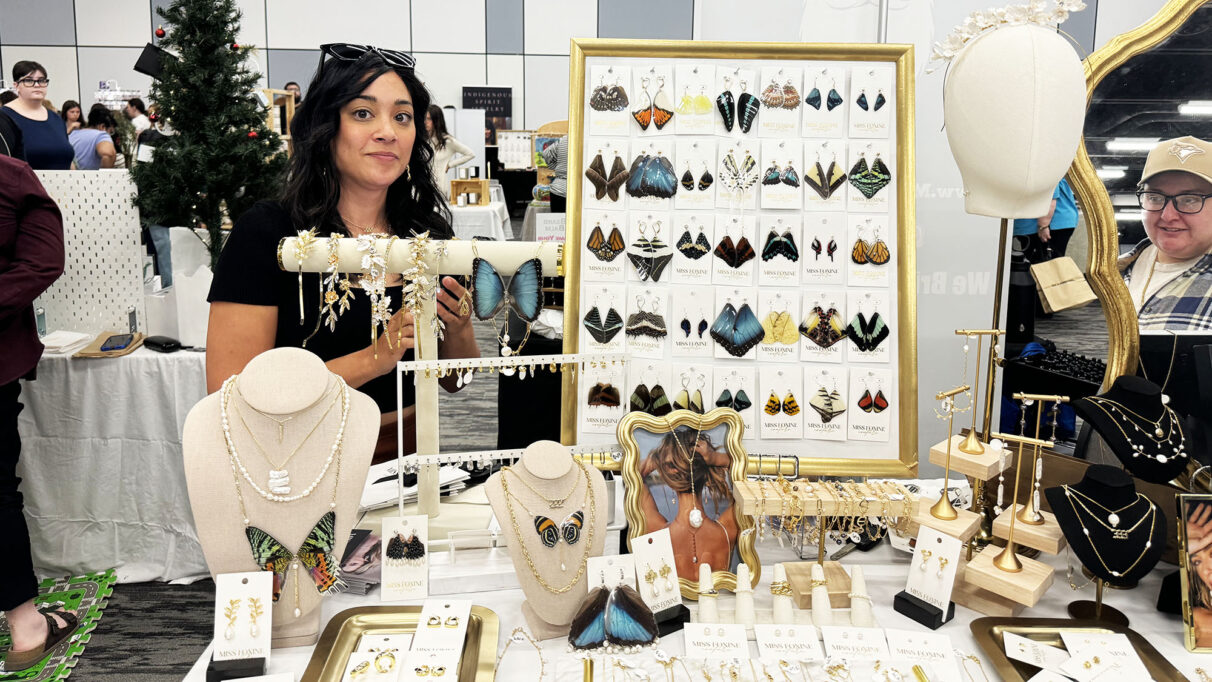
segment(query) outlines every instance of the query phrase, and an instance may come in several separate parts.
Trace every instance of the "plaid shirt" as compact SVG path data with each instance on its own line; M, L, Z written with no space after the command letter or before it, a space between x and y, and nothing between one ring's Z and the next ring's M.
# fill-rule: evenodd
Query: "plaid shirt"
M1144 305L1138 312L1138 324L1141 329L1161 329L1181 331L1212 330L1212 254L1207 254L1192 267L1161 287ZM1129 252L1118 259L1118 266L1126 282L1133 278L1135 261L1151 243L1149 239L1144 239Z

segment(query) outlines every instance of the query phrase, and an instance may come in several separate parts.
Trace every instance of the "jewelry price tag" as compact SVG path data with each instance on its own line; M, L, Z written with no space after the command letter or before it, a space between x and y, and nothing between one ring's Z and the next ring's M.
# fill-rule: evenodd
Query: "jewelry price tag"
M1117 661L1125 671L1131 672L1135 671L1138 675L1149 676L1148 669L1140 658L1128 637L1121 633L1104 633L1062 632L1061 637L1066 649L1071 652L1085 649L1091 647L1102 647L1106 653Z
M631 543L632 555L635 562L635 574L640 580L640 594L644 601L654 613L678 606L681 602L680 580L675 567L675 558L669 529L666 528L634 538Z
M388 601L424 598L428 595L428 569L427 538L428 518L423 515L399 517L387 517L382 520L382 571L381 600Z
M959 539L944 534L934 529L923 526L919 533L916 549L911 565L905 589L909 594L942 610L947 611L955 581L956 570L963 543Z
M216 590L213 659L217 661L254 658L265 658L268 663L271 646L271 629L273 573L268 571L220 574L216 578Z
M814 626L807 625L754 624L754 628L760 659L769 660L815 661L823 658L822 648Z
M1065 674L1061 667L1069 658L1069 654L1060 648L1036 642L1028 638L1011 633L1004 633L1003 638L1003 645L1005 652L1008 657L1048 671L1060 674Z
M954 656L951 638L947 635L896 629L885 629L884 631L890 655L894 658L929 663L933 674L930 679L944 682L962 682L959 666Z
M837 656L846 659L857 659L884 658L888 657L888 647L883 631L876 628L860 628L844 626L821 626L820 630L823 636L825 653L827 657Z
M749 658L748 642L745 626L740 624L710 624L688 623L683 627L684 637L685 657L692 659L711 659L732 658L745 659Z
M634 588L636 584L635 556L631 555L608 555L608 556L588 558L586 571L587 581L587 589L592 590L598 587L605 587L609 589L621 585L626 585Z

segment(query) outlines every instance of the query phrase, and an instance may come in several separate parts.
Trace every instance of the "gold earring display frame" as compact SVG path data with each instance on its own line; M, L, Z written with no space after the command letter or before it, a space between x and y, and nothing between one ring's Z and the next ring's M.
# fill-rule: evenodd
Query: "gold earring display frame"
M692 64L704 64L715 73L723 74L726 68L763 73L784 67L803 75L798 95L802 112L807 90L819 88L820 98L835 87L843 94L844 105L839 107L851 121L840 134L808 134L807 128L794 127L786 140L803 145L802 165L811 164L810 143L821 143L823 137L842 142L842 153L833 153L847 172L860 156L860 149L865 149L867 161L878 154L869 151L882 145L893 182L884 195L885 205L875 217L886 222L884 228L867 226L862 234L869 250L886 241L892 253L883 284L858 283L853 276L831 286L842 295L837 308L844 313L843 322L860 311L871 319L876 311L888 320L891 335L886 342L884 359L863 357L845 340L836 345L862 359L849 361L834 378L819 385L807 385L810 370L839 368L841 361L791 355L782 367L804 367L803 383L790 382L801 389L775 388L783 400L790 394L807 407L811 396L826 384L844 397L855 424L874 417L866 407L854 406L862 390L856 382L861 369L873 395L882 387L884 400L891 403L881 437L853 438L854 428L832 438L826 436L801 438L792 430L792 435L768 436L766 428L752 428L746 438L750 448L799 456L801 475L829 475L907 477L915 475L918 458L918 408L916 311L914 91L914 57L912 45L872 44L743 43L700 41L654 41L599 39L573 39L570 51L570 90L568 178L566 243L575 247L566 249L564 352L571 353L588 344L581 320L594 307L595 296L600 297L602 320L612 306L625 318L636 297L632 295L611 297L600 293L601 274L587 277L585 268L601 265L583 253L592 222L583 227L587 211L602 210L585 174L594 152L602 153L605 166L610 168L614 153L598 151L606 137L631 135L632 152L625 161L630 165L639 142L670 151L681 135L661 137L653 131L612 133L597 132L590 138L593 116L603 109L591 110L591 92L601 79L596 71L610 66L622 66L639 79L639 69L664 68L667 74ZM605 426L591 433L581 428L584 414L602 414L606 408L585 405L589 384L603 379L586 377L585 386L578 385L579 376L566 375L563 380L561 437L564 443L590 444L599 440L606 442L615 433ZM714 357L694 357L692 362L706 366L705 375L720 369L746 367L754 378L746 392L756 404L751 424L758 427L764 401L771 391L765 386L754 386L759 375L763 384L768 384L761 354L757 359L720 357L717 351ZM643 105L645 93L653 98L654 114L660 103L659 86L673 102L669 107L688 95L706 94L714 113L716 92L696 88L690 92L672 79L651 85L651 93L636 91L637 85L624 77L620 84L628 86L632 104L624 113ZM849 236L844 221L836 247L836 261L851 269L854 218L868 219L876 209L855 208L853 201L831 210L847 214L841 220L849 222ZM854 133L853 112L871 102L881 105L888 102L885 138ZM759 145L776 139L760 129L762 112L751 134L697 133L715 149L718 142L720 155L730 143ZM764 194L761 210L738 209L716 215L717 230L724 216L755 220L790 216L791 221L799 221L802 215L823 215L803 206L803 198L797 212L779 214L766 205ZM831 288L805 278L785 285L808 308L810 292L825 310L831 306L829 300L815 290ZM778 289L762 279L766 274L759 271L758 286L739 285L756 293L749 302L756 311L761 303L764 316L771 308L763 301L767 291L773 293ZM878 89L869 86L860 92L860 79L877 71L888 74L887 87ZM653 283L620 274L617 285L633 295L632 288L649 286ZM667 372L670 364L687 359L666 349L664 358L647 357ZM704 407L715 405L723 385L717 381L712 391L702 390ZM666 310L670 335L682 335L677 323L682 319L681 308L672 314ZM681 232L667 223L659 237L671 245ZM814 260L806 235L799 245L801 262ZM632 194L629 216L651 205L635 199L638 195ZM624 410L635 379L627 376L628 387L620 390ZM768 83L750 82L746 91L757 96ZM802 420L814 419L828 423L824 414L818 419L811 409L803 409ZM721 307L712 305L703 318L710 324ZM686 158L675 162L678 178L686 169ZM680 383L675 377L667 387L671 398ZM695 164L690 170L699 179L706 166ZM718 187L722 181L717 166L710 167ZM662 305L677 304L676 292L665 299ZM797 417L793 411L776 418L786 422ZM763 150L759 172L771 157ZM600 224L603 233L611 233L611 223ZM709 250L701 262L716 262ZM781 166L791 165L786 156L779 156ZM662 210L676 216L671 203ZM801 318L798 307L792 314L796 323ZM755 248L762 249L760 239L753 238ZM627 263L627 256L618 255L618 262ZM816 159L828 166L829 157ZM826 260L818 249L815 259ZM673 279L673 287L687 284ZM866 303L853 297L867 295ZM873 258L869 264L885 265ZM720 281L713 281L718 294ZM812 199L806 186L801 190ZM856 187L842 187L852 193ZM827 77L819 74L832 69ZM723 204L712 204L710 211ZM861 93L866 98L857 103ZM771 112L768 104L762 111Z
M1103 307L1108 327L1108 355L1103 390L1107 389L1116 377L1134 372L1139 358L1140 343L1136 309L1115 264L1119 255L1118 230L1114 207L1106 187L1098 176L1084 138L1068 175L1069 181L1085 214L1089 241L1087 276ZM1116 36L1084 60L1088 106L1096 90L1103 80L1133 58L1163 42L1176 32L1207 0L1170 0L1154 17L1134 30Z
M760 578L761 566L754 546L753 519L742 514L734 496L734 482L746 479L747 455L741 443L744 426L737 412L719 407L703 415L680 409L660 418L639 411L628 414L618 424L618 440L623 450L622 471L626 488L625 509L629 527L628 540L668 527L673 543L678 580L683 598L698 600L698 564L707 562L712 568L713 588L735 590L737 578L731 567L733 556L748 566L754 586ZM720 539L727 547L727 560L720 561ZM696 515L700 526L694 529Z

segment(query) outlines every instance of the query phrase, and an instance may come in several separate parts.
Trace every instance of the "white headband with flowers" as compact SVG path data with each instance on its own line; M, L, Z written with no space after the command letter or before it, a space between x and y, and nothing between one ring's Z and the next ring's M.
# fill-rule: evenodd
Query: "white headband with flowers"
M949 62L972 40L989 31L1009 25L1022 25L1030 23L1053 28L1067 20L1070 12L1079 11L1087 7L1082 0L1032 0L1029 4L1011 5L1001 8L983 10L972 13L962 24L956 26L943 41L935 43L925 73L931 73Z

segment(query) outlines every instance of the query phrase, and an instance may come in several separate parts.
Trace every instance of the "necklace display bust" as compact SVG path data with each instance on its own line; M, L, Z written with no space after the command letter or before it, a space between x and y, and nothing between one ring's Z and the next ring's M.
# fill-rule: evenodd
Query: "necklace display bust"
M1161 389L1146 379L1135 376L1120 376L1106 393L1078 400L1073 403L1074 409L1097 432L1128 471L1144 480L1157 483L1168 483L1185 470L1189 461L1185 434L1179 417L1163 403Z
M539 441L529 446L517 463L494 474L487 480L486 493L495 516L509 540L511 558L526 600L521 607L530 630L540 640L566 636L574 615L587 594L587 562L589 557L601 556L605 547L607 518L606 485L601 473L595 468L576 461L565 446L551 441Z
M1125 587L1134 585L1156 565L1166 545L1166 517L1161 506L1136 491L1132 477L1122 470L1107 465L1091 465L1082 480L1074 485L1054 487L1045 491L1045 495L1074 554L1093 575L1114 586Z
M246 526L257 527L295 553L318 522L329 510L336 513L332 555L339 561L356 517L362 491L379 430L379 410L372 398L349 388L347 409L343 409L342 384L313 353L297 348L277 348L258 355L241 372L231 390L219 391L204 398L191 409L184 424L183 449L186 483L200 544L212 575L259 570L246 535ZM273 605L272 647L311 645L318 639L321 596L307 570L287 570L280 597ZM297 447L288 464L295 476L289 501L275 501L258 492L253 484L269 495L270 472ZM231 449L222 426L224 414L228 419ZM301 495L314 483L311 493Z

